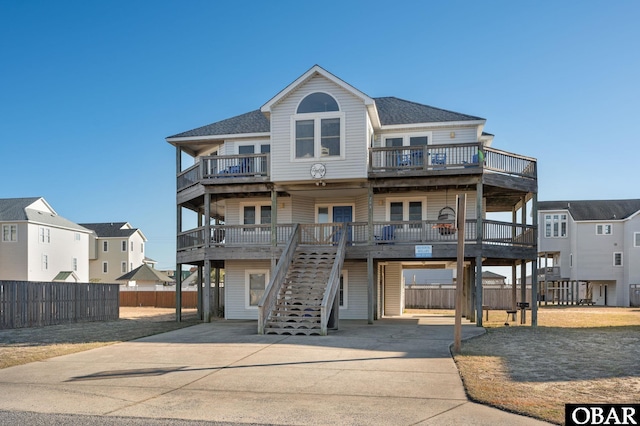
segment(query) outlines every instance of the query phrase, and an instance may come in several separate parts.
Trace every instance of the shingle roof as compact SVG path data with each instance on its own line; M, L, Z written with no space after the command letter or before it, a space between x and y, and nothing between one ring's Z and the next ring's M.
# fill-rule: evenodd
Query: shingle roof
M164 273L159 271L152 268L148 264L144 264L139 267L125 274L120 277L116 278L117 281L129 281L133 280L140 281L169 282L174 281Z
M30 197L28 198L20 198L0 199L0 221L28 221L81 231L88 232L86 228L54 213L28 208L35 202L43 197Z
M567 210L575 220L579 221L584 220L624 220L640 210L640 199L628 199L624 200L584 200L562 201L544 201L538 202L538 211L563 210Z
M270 130L270 122L259 109L250 112L207 125L172 136L169 138L206 136L225 135L251 133L268 133Z
M374 98L381 124L386 125L399 125L406 124L451 122L485 120L482 118L437 108L393 97ZM268 133L270 129L270 122L260 110L256 110L171 136L169 138L195 137L252 133Z
M382 97L380 98L374 98L378 112L381 124L386 125L410 124L423 123L446 122L485 120L482 118L437 108L393 97Z
M135 233L139 229L121 229L128 222L114 222L112 223L90 223L80 224L83 226L94 231L98 237L104 238L119 237L128 237Z
M40 199L40 197L32 197L28 198L22 198L0 199L0 221L24 221L28 219L25 209L36 201Z

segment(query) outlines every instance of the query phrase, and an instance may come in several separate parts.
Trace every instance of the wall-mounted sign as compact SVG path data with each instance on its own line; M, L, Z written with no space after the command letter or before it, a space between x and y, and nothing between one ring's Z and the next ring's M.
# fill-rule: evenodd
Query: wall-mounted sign
M422 258L428 258L432 257L432 245L416 245L415 248L415 257Z

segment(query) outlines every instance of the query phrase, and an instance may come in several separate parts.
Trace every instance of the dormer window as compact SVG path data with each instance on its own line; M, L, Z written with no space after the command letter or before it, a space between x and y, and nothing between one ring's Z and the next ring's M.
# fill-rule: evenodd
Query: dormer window
M342 113L336 100L329 93L315 92L305 97L300 103L292 120L292 132L294 136L294 141L292 149L294 159L342 158L344 151L344 113Z

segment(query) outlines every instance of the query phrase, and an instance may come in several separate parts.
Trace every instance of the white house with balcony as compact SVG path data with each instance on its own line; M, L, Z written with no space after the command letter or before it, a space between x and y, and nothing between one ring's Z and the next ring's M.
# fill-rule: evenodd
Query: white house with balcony
M596 200L546 201L538 203L540 268L541 293L545 302L559 302L586 303L605 306L629 306L631 292L640 289L640 199L629 199L625 200Z
M464 237L466 245L464 266L465 317L482 324L482 266L522 266L537 260L535 224L526 224L527 207L535 209L537 189L536 159L493 148L493 135L485 132L486 119L393 97L371 97L316 64L257 109L166 138L176 148L177 180L177 271L187 264L203 269L201 312L207 320L219 302L215 284L210 279L212 269L225 268L225 317L229 319L257 319L260 333L325 334L338 318L369 319L403 314L404 305L403 269L419 267L455 269L457 240ZM456 197L467 195L465 232L455 227ZM513 212L511 223L488 219L492 212Z
M18 198L0 199L0 225L2 236L0 243L0 280L31 281L39 281L50 282L55 280L89 282L89 239L94 235L92 231L61 216L41 197L31 197L29 198Z

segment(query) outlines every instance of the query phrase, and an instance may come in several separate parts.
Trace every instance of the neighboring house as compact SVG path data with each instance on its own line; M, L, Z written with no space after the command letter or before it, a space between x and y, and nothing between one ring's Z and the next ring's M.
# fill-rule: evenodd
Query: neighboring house
M547 284L541 287L541 294L547 298L560 291L570 294L573 290L574 299L588 299L597 305L620 306L629 306L631 284L640 284L640 199L624 200L547 201L538 203L539 227L539 250L541 271L538 280Z
M487 220L486 213L507 212L526 221L526 207L537 195L536 159L491 148L493 135L484 132L485 119L393 97L372 98L320 67L315 65L258 109L166 138L176 148L178 225L177 270L188 264L203 268L206 282L212 267L225 269L225 318L230 319L259 319L259 332L282 332L325 333L333 300L338 300L340 318L373 320L384 315L400 315L404 308L403 268L455 268L457 232L454 216L457 195L467 195L466 212L464 285L481 289L482 279L475 274L485 266L510 266L536 262L535 224ZM197 220L188 223L186 211L196 212ZM481 311L483 297L477 297L474 305ZM186 155L193 157L193 163L182 165ZM206 313L209 298L203 297Z
M71 279L85 282L89 282L89 240L94 233L90 230L58 215L52 207L40 196L30 198L22 198L0 199L0 224L2 235L0 242L0 280L41 281L52 282L61 272L72 273L65 276L65 281Z
M505 286L506 282L506 277L496 273L489 271L483 271L482 276L483 286L487 287L492 286Z
M118 277L131 271L145 263L145 246L146 238L140 229L134 228L127 222L113 222L109 223L86 223L81 225L87 228L93 230L95 234L90 245L90 282L115 283Z
M172 284L174 280L163 272L156 270L148 264L146 263L117 278L116 281L120 282L124 281L127 286L131 287L135 287L139 290L156 290L156 286L163 286Z

